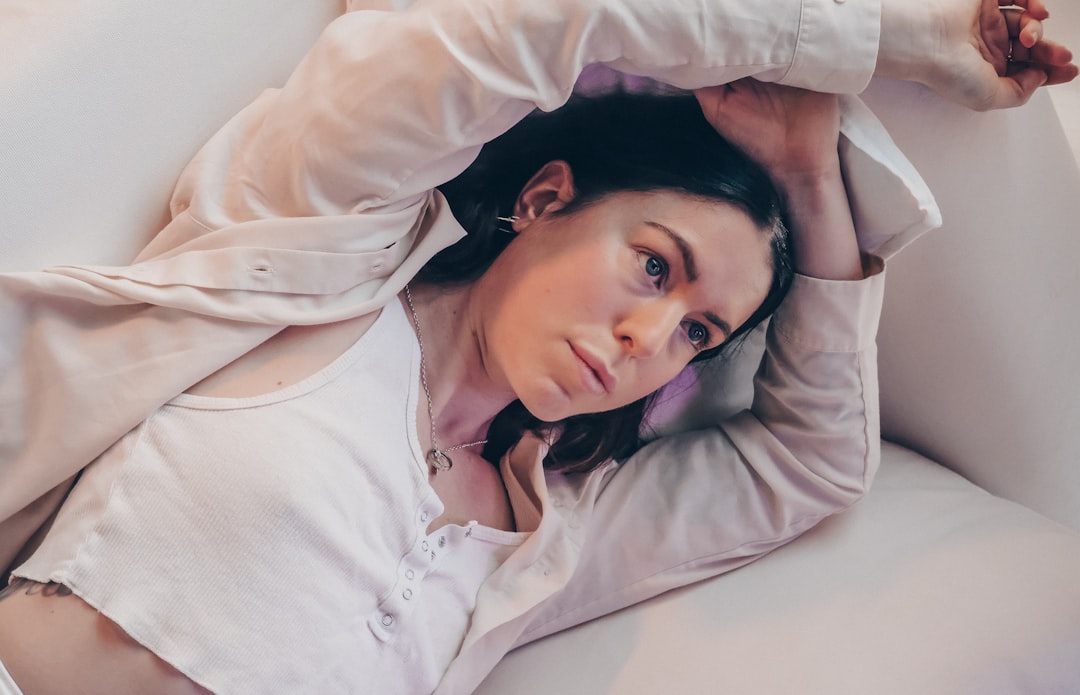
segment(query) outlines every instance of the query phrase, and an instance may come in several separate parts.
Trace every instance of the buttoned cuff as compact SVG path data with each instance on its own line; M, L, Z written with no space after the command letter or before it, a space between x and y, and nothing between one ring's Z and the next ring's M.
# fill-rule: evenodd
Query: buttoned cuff
M823 92L844 93L859 93L868 85L876 66L881 26L881 0L804 0L797 44L791 67L780 81L785 84Z

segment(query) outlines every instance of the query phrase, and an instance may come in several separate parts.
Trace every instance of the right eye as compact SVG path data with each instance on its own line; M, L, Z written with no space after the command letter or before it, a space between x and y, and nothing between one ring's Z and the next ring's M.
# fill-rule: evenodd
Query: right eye
M648 277L654 280L653 284L659 288L662 284L668 273L668 269L665 261L660 257L652 253L646 252L640 252L639 255L641 257L644 271Z

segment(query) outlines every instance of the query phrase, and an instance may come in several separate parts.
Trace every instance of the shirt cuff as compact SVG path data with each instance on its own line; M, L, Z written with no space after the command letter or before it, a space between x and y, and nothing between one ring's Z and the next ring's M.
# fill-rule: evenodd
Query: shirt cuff
M785 84L823 92L844 93L859 93L868 85L876 66L881 26L881 0L803 0L799 35L791 67L780 81Z
M885 273L884 262L878 257L864 254L863 261L866 277L861 280L849 281L825 280L796 274L788 295L772 317L771 328L787 342L818 352L860 352L875 345L884 293Z

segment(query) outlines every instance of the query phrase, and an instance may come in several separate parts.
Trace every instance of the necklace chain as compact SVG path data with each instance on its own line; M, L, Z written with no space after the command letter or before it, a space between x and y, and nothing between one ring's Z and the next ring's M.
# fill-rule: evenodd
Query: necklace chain
M404 287L406 301L412 317L416 332L420 355L420 369L421 383L425 393L428 413L430 420L430 432L431 448L427 452L425 458L428 464L435 473L449 471L454 464L448 453L471 447L486 444L488 439L456 445L442 450L438 445L433 403L428 383L424 345L420 323L413 302L409 286Z

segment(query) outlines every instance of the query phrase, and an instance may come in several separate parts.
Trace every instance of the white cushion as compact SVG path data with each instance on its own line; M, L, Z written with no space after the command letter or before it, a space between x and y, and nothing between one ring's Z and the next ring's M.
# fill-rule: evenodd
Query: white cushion
M824 695L991 695L1080 692L1080 535L1017 504L994 497L934 463L896 445L885 444L883 465L871 493L848 511L828 520L795 542L737 571L663 596L524 647L509 654L484 683L477 694L722 693Z
M179 171L211 134L264 88L281 84L324 26L343 9L339 0L254 0L155 2L140 0L5 0L0 8L0 44L8 58L0 63L0 147L4 157L0 211L0 270L32 270L59 263L122 264L130 261L167 219L167 201Z
M930 185L942 210L944 227L920 240L891 261L879 338L882 433L949 467L993 493L1013 499L1080 531L1080 374L1075 355L1080 339L1080 272L1080 173L1046 91L1042 91L1024 108L977 114L945 101L918 85L878 80L864 96Z

